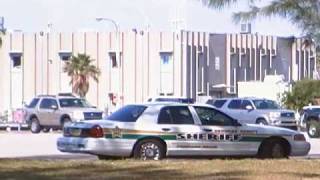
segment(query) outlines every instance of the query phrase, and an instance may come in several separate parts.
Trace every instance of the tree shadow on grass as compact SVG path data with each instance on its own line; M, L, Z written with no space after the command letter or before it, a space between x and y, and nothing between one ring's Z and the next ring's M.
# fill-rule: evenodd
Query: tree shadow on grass
M84 180L99 179L163 179L239 179L249 173L244 171L232 171L230 172L226 171L210 173L188 173L178 168L168 169L164 166L157 163L153 164L136 161L132 166L132 162L127 166L122 167L118 165L114 166L112 161L101 162L95 163L91 161L77 163L75 160L71 166L69 161L64 165L64 161L57 163L46 165L46 162L43 166L33 165L31 162L29 167L27 162L22 166L18 166L14 168L4 168L0 169L0 180L35 180L39 179L52 180L75 179L79 180L86 179Z

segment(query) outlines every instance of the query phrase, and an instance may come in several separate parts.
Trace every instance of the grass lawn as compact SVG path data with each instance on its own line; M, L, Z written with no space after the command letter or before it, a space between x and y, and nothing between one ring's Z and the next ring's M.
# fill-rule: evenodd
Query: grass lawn
M43 180L64 179L75 179L79 180L102 179L265 179L269 180L280 179L320 179L320 160L307 160L299 159L277 160L238 159L215 159L211 160L203 159L167 159L160 161L139 161L131 159L119 160L108 160L104 161L94 160L34 160L9 159L0 159L0 180L6 179L15 180L15 179L28 180L45 179Z

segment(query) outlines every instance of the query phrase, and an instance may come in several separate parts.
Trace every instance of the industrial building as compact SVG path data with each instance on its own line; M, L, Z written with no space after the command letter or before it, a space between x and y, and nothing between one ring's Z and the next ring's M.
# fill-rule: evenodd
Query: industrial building
M19 108L33 97L40 94L54 94L71 91L70 78L61 70L72 54L85 53L95 60L94 64L100 68L101 72L98 83L92 81L86 98L93 104L101 108L146 101L147 97L162 95L183 96L197 99L201 96L210 96L214 97L227 96L235 96L237 92L237 81L262 81L266 75L275 74L284 76L286 81L290 82L306 78L317 78L315 46L305 46L302 39L291 37L279 37L245 33L233 34L216 34L201 32L178 31L174 32L153 32L132 30L125 32L79 32L69 33L47 32L32 33L14 32L2 36L3 44L0 50L0 112Z

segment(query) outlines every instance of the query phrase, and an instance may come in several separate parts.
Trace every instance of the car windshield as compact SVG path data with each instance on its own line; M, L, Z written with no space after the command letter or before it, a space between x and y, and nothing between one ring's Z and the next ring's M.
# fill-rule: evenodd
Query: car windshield
M92 107L85 99L75 98L63 98L59 99L60 106L63 108L67 107L71 107L84 108Z
M312 107L311 112L316 113L320 113L320 108L313 108Z
M266 99L262 100L253 100L253 102L256 108L259 109L280 109L280 107L275 101L269 100L265 100Z

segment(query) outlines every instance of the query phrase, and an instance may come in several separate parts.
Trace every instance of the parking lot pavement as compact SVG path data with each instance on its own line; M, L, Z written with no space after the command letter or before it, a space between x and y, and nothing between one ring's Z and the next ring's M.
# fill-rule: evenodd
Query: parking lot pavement
M8 132L4 131L0 131L0 158L19 158L42 159L96 159L96 157L91 155L83 154L77 154L63 153L57 150L56 146L56 142L57 138L61 136L61 132L53 132L47 133L33 134L28 131L20 131L22 132L14 131ZM311 139L306 135L307 139L311 144L311 149L309 155L304 158L320 158L320 139Z
M61 134L57 132L34 134L29 132L21 131L22 132L14 131L9 132L0 132L0 158L24 157L39 156L52 156L57 155L55 156L71 155L68 153L62 153L56 149L56 142L57 138L61 136Z

